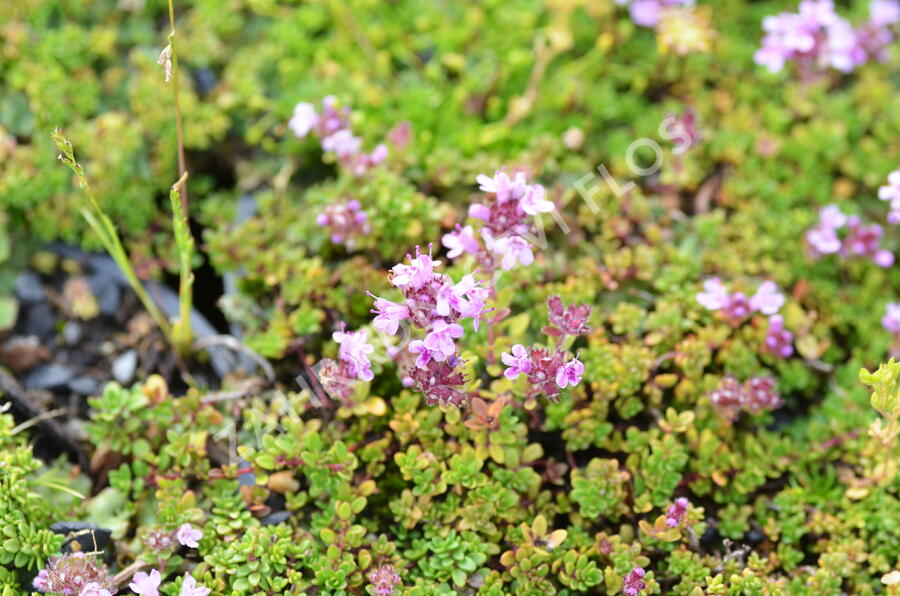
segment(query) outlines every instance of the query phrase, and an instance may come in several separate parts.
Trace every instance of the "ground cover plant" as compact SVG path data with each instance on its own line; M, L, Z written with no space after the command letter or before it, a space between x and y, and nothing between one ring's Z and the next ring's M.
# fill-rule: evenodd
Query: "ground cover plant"
M184 596L259 594L386 595L678 594L687 595L900 594L900 270L900 1L528 0L465 2L245 0L0 0L0 595L38 594Z

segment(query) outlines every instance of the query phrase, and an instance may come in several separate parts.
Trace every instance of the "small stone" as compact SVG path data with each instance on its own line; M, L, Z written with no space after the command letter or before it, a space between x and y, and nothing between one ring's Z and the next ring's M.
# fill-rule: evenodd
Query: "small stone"
M23 335L32 335L38 337L43 343L49 343L55 336L55 331L56 317L50 304L46 302L42 302L32 305L27 311L24 320L20 320L21 329Z
M138 357L136 350L128 350L116 358L113 362L111 367L113 376L120 384L125 385L129 384L133 380L136 370Z
M288 520L291 516L291 512L287 511L278 511L268 515L264 517L259 520L261 525L264 526L276 525L284 522Z
M81 340L82 334L82 329L80 324L75 321L69 321L63 326L62 333L63 339L67 345L72 346L76 344Z
M15 281L15 293L24 303L30 303L41 302L46 298L46 294L44 290L38 275L30 271L25 271L18 276Z
M106 272L96 272L87 278L88 283L98 303L100 311L103 315L111 316L117 314L121 301L121 289L117 282L116 278Z
M4 343L0 350L0 362L7 366L16 374L21 374L31 369L39 363L50 360L51 355L49 350L41 344L38 338L34 336L16 336Z
M74 372L67 366L56 364L48 364L33 370L24 377L23 383L27 390L41 389L51 389L65 386L74 376Z
M71 391L80 395L90 396L99 394L99 389L98 382L93 378L86 376L81 376L70 380L67 386Z

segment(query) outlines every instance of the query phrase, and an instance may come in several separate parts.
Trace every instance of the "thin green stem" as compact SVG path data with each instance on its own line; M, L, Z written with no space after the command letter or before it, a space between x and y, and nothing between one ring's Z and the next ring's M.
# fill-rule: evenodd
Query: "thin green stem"
M179 317L173 327L173 344L176 351L182 358L186 357L190 354L193 338L190 316L192 308L192 290L194 279L192 264L195 246L194 240L190 231L189 222L180 197L179 187L183 188L187 177L186 171L179 180L170 188L170 197L173 221L173 229L179 261L180 284L179 289Z
M83 166L74 159L73 146L58 127L51 135L54 142L61 153L59 159L72 170L82 191L87 199L87 204L79 203L79 210L92 229L96 233L105 249L117 264L141 302L168 340L172 341L172 332L170 324L155 302L148 294L143 284L137 276L122 243L114 224L103 211L93 194L84 174Z
M172 71L172 85L176 119L177 146L178 156L177 154L180 182L180 194L183 212L186 218L188 213L188 197L186 185L186 176L187 172L185 159L182 114L179 93L179 71L178 56L175 39L176 35L174 5L174 0L168 0L170 31L168 38L168 42L171 49Z

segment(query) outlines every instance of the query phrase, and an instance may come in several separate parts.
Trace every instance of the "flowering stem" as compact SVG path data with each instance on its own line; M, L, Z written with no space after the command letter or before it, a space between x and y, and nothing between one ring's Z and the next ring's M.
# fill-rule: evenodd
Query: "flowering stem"
M119 267L131 287L169 342L173 340L171 325L156 303L149 295L136 273L122 243L114 223L105 213L94 196L84 174L83 166L75 160L72 144L58 127L51 136L61 154L59 159L71 169L77 180L80 188L87 199L87 203L78 204L82 215L99 238L103 246Z
M175 109L179 176L180 192L182 208L186 218L188 213L188 197L186 187L186 177L187 173L186 166L184 148L182 116L179 94L179 72L178 59L175 41L176 28L175 30L174 0L168 0L168 5L170 28L170 32L168 36L168 42L171 49L172 73L172 85Z

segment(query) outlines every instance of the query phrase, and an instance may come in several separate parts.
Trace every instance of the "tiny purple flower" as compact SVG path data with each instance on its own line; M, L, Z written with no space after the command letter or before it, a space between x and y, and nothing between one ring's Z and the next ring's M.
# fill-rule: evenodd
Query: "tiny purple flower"
M461 227L457 224L455 231L442 235L442 243L448 250L447 256L452 259L457 257L464 253L475 253L479 251L481 247L474 235L472 226Z
M373 326L378 330L389 335L395 335L399 328L400 322L409 318L410 314L409 309L406 305L398 304L380 297L375 297L374 309L370 311L377 315L373 321Z
M703 285L704 291L697 294L696 299L702 306L709 310L719 310L723 308L728 304L729 298L728 292L719 279L714 277L705 281Z
M383 565L370 571L367 577L373 590L374 596L393 596L396 592L397 588L401 582L401 578L392 565Z
M900 1L896 0L871 0L869 7L869 12L870 16L869 20L870 24L876 27L885 27L900 22Z
M304 137L315 127L318 122L318 115L313 105L306 102L301 102L296 105L292 116L288 124L289 127L296 136L300 138Z
M408 351L413 354L418 354L417 358L415 362L417 368L424 369L432 359L439 360L438 358L434 358L434 353L426 348L423 341L418 339L416 340L412 340L408 345Z
M685 519L688 511L689 503L688 499L682 497L675 500L674 504L667 509L666 520L667 526L674 528L680 525Z
M504 373L505 377L511 380L515 379L521 374L528 374L531 370L532 366L531 357L527 349L521 344L512 345L511 353L502 352L501 359L502 363L508 367Z
M735 325L744 320L753 311L749 299L741 292L734 292L728 297L728 301L722 312L730 323Z
M884 329L896 336L900 336L900 302L895 303L888 303L886 306L886 311L881 321Z
M531 186L525 192L520 202L520 206L524 212L530 215L537 215L540 213L550 213L555 209L555 205L550 201L545 198L546 193L544 187L536 184Z
M211 591L211 589L197 583L188 571L185 575L179 595L180 596L208 596Z
M560 388L565 388L568 386L577 386L580 382L585 369L584 365L577 357L563 365L557 370L555 381Z
M159 571L154 569L148 574L141 571L135 573L129 586L134 593L144 596L158 596L159 592L158 589L162 579Z
M783 358L789 358L793 353L793 334L789 331L783 328L783 316L775 314L769 318L769 325L766 336L764 341L766 350L773 355Z
M80 590L79 596L112 596L112 592L102 586L96 582L91 582L86 584L85 584L81 591Z
M341 362L347 365L348 373L352 376L370 382L374 377L368 355L374 351L374 347L368 343L368 335L365 331L345 332L343 323L341 323L341 330L333 333L333 340L339 344L339 358Z
M624 577L623 588L623 592L624 596L637 596L647 587L643 579L646 574L645 570L637 565Z
M192 548L198 548L197 540L201 539L203 535L202 531L198 529L194 529L189 523L184 523L175 531L175 537L178 542L183 545Z
M419 247L416 247L416 256L414 257L407 255L407 259L410 261L410 265L398 264L392 268L391 282L395 287L404 288L408 286L413 289L419 289L427 283L431 281L434 276L434 267L440 265L440 261L433 260L430 253L426 254L421 253Z
M525 239L518 236L506 236L499 239L486 241L490 250L495 253L502 256L501 267L505 270L511 270L517 262L527 266L534 262L534 257L529 244Z
M437 360L444 360L436 355L441 355L448 357L456 353L456 346L453 340L462 336L464 332L463 327L456 323L448 323L441 319L434 321L429 332L424 339L424 347L433 352L433 357Z
M750 307L755 310L767 315L773 315L777 313L783 305L785 301L784 295L779 292L777 286L774 282L767 280L762 283L750 300Z

